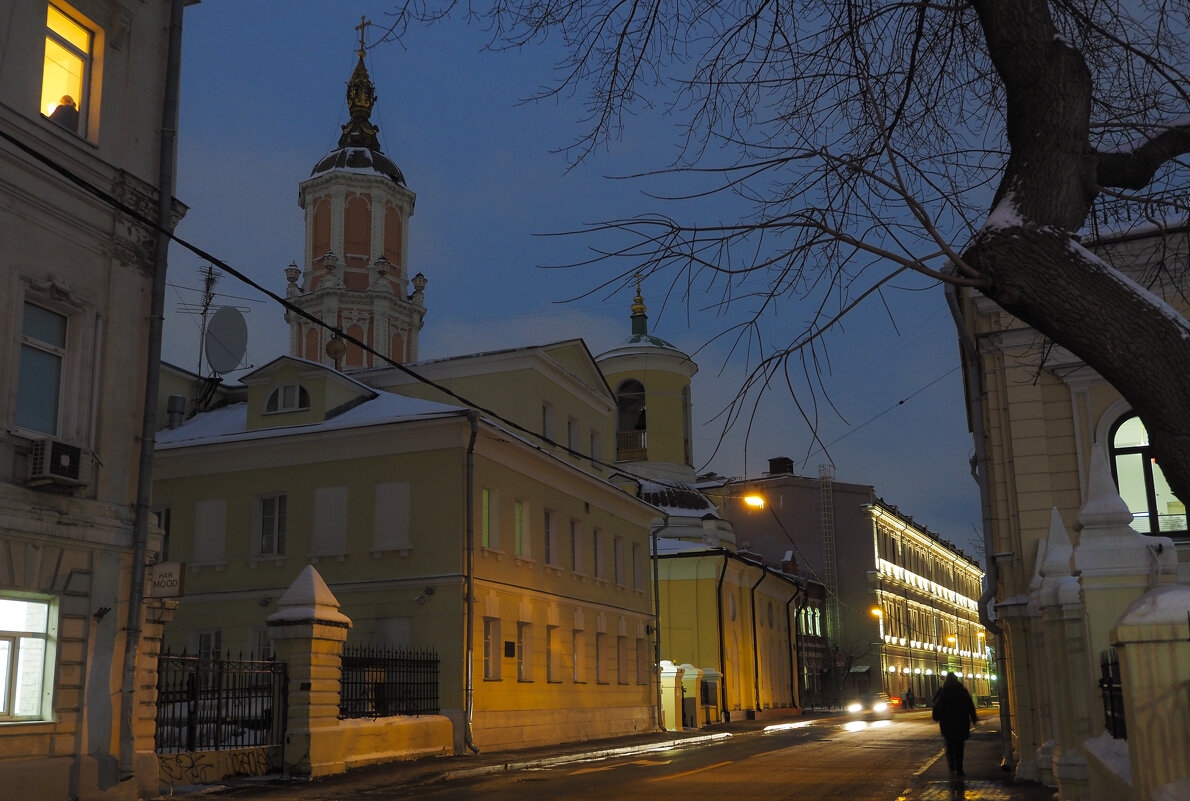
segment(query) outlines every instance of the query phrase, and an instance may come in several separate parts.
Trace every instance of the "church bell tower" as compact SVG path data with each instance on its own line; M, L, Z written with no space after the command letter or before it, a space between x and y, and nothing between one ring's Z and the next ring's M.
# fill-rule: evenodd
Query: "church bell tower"
M408 274L408 224L414 210L415 194L407 188L402 171L380 150L376 126L369 119L377 97L365 65L364 20L361 24L358 60L347 86L346 95L350 118L343 128L337 147L321 159L299 187L299 205L305 212L305 243L302 264L292 263L286 270L288 301L395 362L409 362L418 360L418 337L426 311L424 303L425 276ZM347 370L386 365L382 359L289 311L290 354Z

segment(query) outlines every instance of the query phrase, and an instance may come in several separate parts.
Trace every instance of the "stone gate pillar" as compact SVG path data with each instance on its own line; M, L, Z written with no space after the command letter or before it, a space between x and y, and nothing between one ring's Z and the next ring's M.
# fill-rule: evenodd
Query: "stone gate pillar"
M314 567L308 564L278 601L278 610L267 619L276 658L288 665L288 719L284 753L284 771L290 775L312 777L345 771L346 761L339 729L340 676L342 647L351 624L350 619L338 611L340 605Z

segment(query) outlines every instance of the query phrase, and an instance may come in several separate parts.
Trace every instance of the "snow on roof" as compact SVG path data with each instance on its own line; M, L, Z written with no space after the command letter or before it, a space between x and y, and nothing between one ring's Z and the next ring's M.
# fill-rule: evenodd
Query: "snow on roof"
M701 552L714 553L723 553L723 548L713 548L702 543L665 537L658 537L656 555L662 556L664 555L685 554Z
M708 497L690 485L678 482L665 484L642 479L640 494L641 499L660 509L668 515L677 517L704 516L708 514L718 517L718 510Z
M465 415L466 410L436 402L384 392L330 419L303 425L284 425L249 431L247 427L247 403L238 403L197 415L175 429L161 430L157 435L157 450L162 450L200 445L298 435L408 421L420 418L424 419L440 416ZM276 417L279 423L285 419L284 414Z

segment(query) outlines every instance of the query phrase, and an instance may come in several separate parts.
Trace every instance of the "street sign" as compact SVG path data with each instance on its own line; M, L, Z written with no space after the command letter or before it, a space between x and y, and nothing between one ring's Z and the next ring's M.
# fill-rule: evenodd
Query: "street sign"
M185 563L175 562L156 563L150 567L148 596L158 598L179 597L183 595L184 587Z

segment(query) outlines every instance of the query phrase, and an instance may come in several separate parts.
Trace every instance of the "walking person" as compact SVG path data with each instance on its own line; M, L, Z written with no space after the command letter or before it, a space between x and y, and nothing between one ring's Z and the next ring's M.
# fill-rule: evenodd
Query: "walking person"
M940 731L946 745L947 762L952 774L963 775L963 757L965 741L969 738L970 727L978 723L976 709L970 694L954 673L950 671L933 699L933 719L939 723Z

